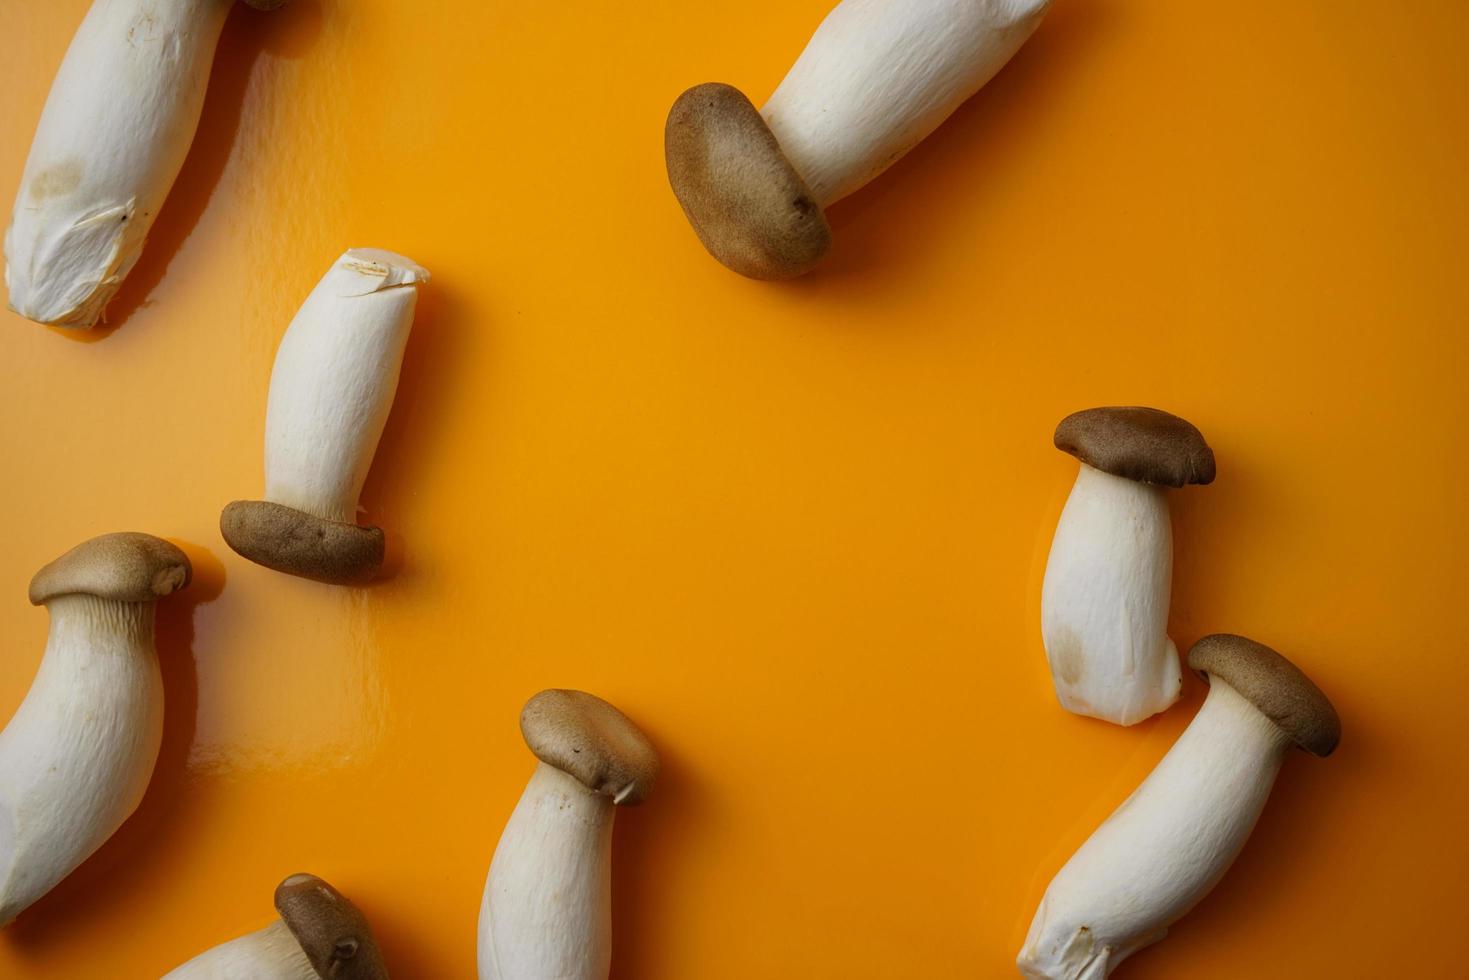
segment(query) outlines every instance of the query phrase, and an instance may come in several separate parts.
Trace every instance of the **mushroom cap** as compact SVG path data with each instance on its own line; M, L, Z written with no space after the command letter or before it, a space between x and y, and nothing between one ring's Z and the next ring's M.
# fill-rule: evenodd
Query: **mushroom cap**
M85 594L116 601L133 603L150 602L187 586L192 576L192 566L186 554L173 544L148 534L135 532L117 532L94 537L71 549L39 570L31 580L28 592L30 602L37 606L61 595Z
M637 726L610 703L585 692L555 689L538 692L523 708L520 720L522 733L528 747L542 761L575 777L591 791L611 797L614 803L635 805L645 800L658 776L659 762L655 749Z
M290 0L245 0L246 4L258 10L269 11L277 9L285 5Z
M1334 707L1322 691L1297 667L1273 649L1239 635L1215 634L1200 639L1188 653L1187 664L1207 681L1210 676L1216 676L1242 695L1303 749L1321 758L1330 755L1340 740L1340 720Z
M1215 462L1213 452L1198 429L1186 420L1161 410L1144 407L1100 407L1072 413L1062 420L1055 431L1054 443L1057 448L1102 471L1139 482L1173 487L1211 483L1215 477Z
M716 259L739 274L758 279L788 279L802 274L812 268L828 249L832 236L821 206L783 152L766 122L748 98L736 88L722 83L706 83L687 90L673 104L665 126L665 157L670 184L700 240Z
M221 534L232 549L249 560L279 571L332 584L357 584L371 580L381 567L385 550L385 539L381 529L327 520L272 501L233 501L224 508L220 517Z
M331 885L319 877L308 874L294 874L283 880L275 890L274 903L281 917L320 976L332 980L387 980L388 971L369 924L358 908Z

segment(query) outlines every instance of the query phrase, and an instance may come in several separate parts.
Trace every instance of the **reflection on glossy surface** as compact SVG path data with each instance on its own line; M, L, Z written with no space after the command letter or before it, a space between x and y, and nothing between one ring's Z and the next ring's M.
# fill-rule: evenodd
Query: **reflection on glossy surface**
M87 344L0 313L0 719L9 718L33 677L47 625L24 595L35 567L88 535L131 527L185 542L197 571L188 603L158 608L166 707L163 753L142 807L100 851L0 936L0 977L97 977L158 975L207 947L265 924L258 897L286 874L311 867L362 905L397 976L470 976L483 871L530 770L515 723L522 702L546 686L595 690L644 723L665 764L657 803L620 827L614 843L614 976L1006 976L1048 878L1163 754L1196 709L1202 688L1189 678L1180 706L1125 732L1056 708L1039 636L1040 577L1075 465L1049 444L1059 418L1089 404L1149 403L1184 414L1210 435L1221 473L1209 492L1175 497L1174 640L1237 629L1291 652L1339 706L1351 736L1327 766L1288 765L1249 846L1222 885L1161 944L1128 961L1128 977L1236 977L1267 960L1280 975L1394 975L1404 935L1449 929L1468 805L1457 701L1469 668L1451 649L1466 570L1461 441L1469 220L1463 6L1442 0L1391 14L1321 1L1217 10L1165 0L1067 0L986 90L884 177L831 210L837 244L816 276L780 287L739 280L699 247L665 183L660 132L670 100L692 82L719 76L766 97L830 3L546 5L295 1L275 13L230 12L194 149L105 330ZM389 577L361 592L316 585L249 565L217 537L220 506L260 487L265 398L275 346L321 270L347 247L387 242L432 269L362 507L389 535ZM47 88L86 2L0 0L0 31L24 39L0 65L0 200L13 193ZM1444 951L1414 951L1426 974L1453 973Z
M304 582L294 590L270 588L270 571L241 567L235 575L239 589L253 588L261 592L261 607L235 619L226 605L199 611L200 632L228 640L196 654L199 674L196 733L189 757L189 770L217 775L238 774L264 769L296 769L315 774L356 769L372 763L384 729L388 700L377 665L383 646L375 635L364 592Z

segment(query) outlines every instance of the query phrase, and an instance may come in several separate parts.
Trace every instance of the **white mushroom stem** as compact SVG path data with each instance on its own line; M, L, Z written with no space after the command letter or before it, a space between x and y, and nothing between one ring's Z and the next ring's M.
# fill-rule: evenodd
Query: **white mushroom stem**
M1042 593L1042 634L1058 698L1067 710L1129 726L1174 704L1182 687L1178 652L1166 633L1171 588L1172 556L1171 524L1165 490L1103 472L1083 463L1056 529L1046 569Z
M1038 26L1050 0L843 0L826 17L762 112L786 156L823 207L856 191L908 152L996 74Z
M74 327L91 327L138 258L147 235L190 148L201 111L215 49L231 0L95 0L75 35L53 83L32 143L5 243L10 308L37 322Z
M163 980L319 980L319 974L312 966L299 943L284 922L278 919L265 928L211 948L166 974Z
M1017 961L1023 975L1048 980L1096 980L1108 976L1126 956L1163 937L1168 926L1186 913L1211 890L1237 856L1257 821L1291 740L1282 730L1230 686L1215 675L1205 703L1184 733L1138 789L1094 832L1049 884Z
M393 401L417 297L416 285L429 280L428 272L403 256L377 249L349 249L312 291L290 324L276 354L268 399L265 455L266 499L327 520L355 523L359 496Z
M478 942L478 980L605 980L611 970L611 840L615 811L611 798L591 791L573 777L545 763L540 763L503 831L490 868L480 911Z
M141 802L154 767L161 742L164 693L154 645L154 604L124 603L78 594L50 599L50 634L40 668L26 698L0 736L0 925L8 922L52 888L105 842Z

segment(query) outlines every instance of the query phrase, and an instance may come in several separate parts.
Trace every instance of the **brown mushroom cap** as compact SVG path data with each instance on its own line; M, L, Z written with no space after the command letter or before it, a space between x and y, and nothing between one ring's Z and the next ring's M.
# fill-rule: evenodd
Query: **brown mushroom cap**
M28 593L30 602L37 606L61 595L85 594L116 601L133 603L150 602L185 587L191 579L192 567L186 554L173 544L148 534L135 532L118 532L95 537L71 549L39 570L31 580Z
M1188 653L1187 664L1205 679L1216 676L1242 695L1306 751L1321 757L1329 756L1340 740L1340 720L1331 702L1301 670L1273 649L1243 637L1230 634L1214 634L1200 639Z
M332 584L358 584L371 580L381 567L385 550L385 539L381 529L328 520L271 501L233 501L223 509L220 519L221 534L232 549L249 560L279 571Z
M321 878L308 874L295 874L282 881L275 891L274 901L279 914L320 976L332 980L386 980L388 972L368 921L352 902Z
M687 90L673 104L665 126L665 157L670 184L700 240L714 257L735 272L756 279L788 279L811 269L830 247L831 233L820 204L786 157L759 111L739 90L726 84L706 83Z
M1054 443L1057 448L1104 472L1140 482L1173 487L1211 483L1215 477L1215 462L1213 452L1198 429L1184 419L1156 409L1143 407L1102 407L1076 412L1063 419L1055 431Z
M651 790L660 768L656 750L635 724L608 702L589 694L573 690L545 690L532 697L522 709L520 724L528 748L542 761L573 776L592 791L611 797L616 804L641 804Z

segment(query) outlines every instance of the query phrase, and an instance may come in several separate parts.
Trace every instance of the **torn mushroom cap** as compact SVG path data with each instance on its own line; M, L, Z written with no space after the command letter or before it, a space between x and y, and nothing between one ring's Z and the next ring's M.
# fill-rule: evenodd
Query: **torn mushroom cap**
M665 155L671 187L702 242L714 257L735 271L756 279L787 279L810 270L830 247L831 232L819 202L784 154L762 115L741 91L723 83L706 83L687 90L673 103L665 126Z
M1303 749L1321 758L1334 752L1340 738L1340 720L1334 707L1321 690L1296 666L1271 648L1243 637L1230 634L1214 634L1200 639L1188 653L1187 664L1207 681L1211 676L1219 678L1244 697Z
M39 570L31 580L28 596L32 604L41 605L61 595L86 594L105 599L130 603L150 602L185 587L191 579L192 569L188 558L180 549L168 542L148 534L133 532L118 532L95 537L73 548Z
M236 500L227 505L221 513L219 530L230 547L245 558L275 570L333 584L359 583L373 579L382 563L385 552L385 537L381 529L325 519L278 503L260 500Z
M295 874L282 881L275 891L275 907L320 977L336 980L385 980L388 975L384 961L367 920L354 904L323 879L309 874Z
M1156 409L1143 407L1102 407L1076 412L1063 419L1055 431L1054 445L1086 464L1113 475L1140 482L1173 487L1211 483L1215 477L1215 462L1213 452L1198 429L1184 419Z
M580 780L589 790L611 797L614 803L632 805L643 802L651 790L660 768L656 751L644 734L614 706L595 696L575 690L544 690L530 699L521 713L521 729L528 748L542 761Z

